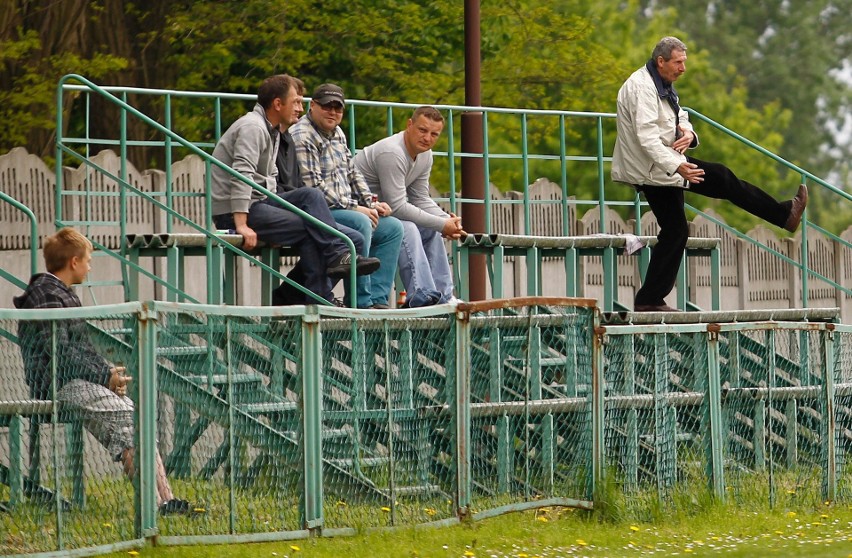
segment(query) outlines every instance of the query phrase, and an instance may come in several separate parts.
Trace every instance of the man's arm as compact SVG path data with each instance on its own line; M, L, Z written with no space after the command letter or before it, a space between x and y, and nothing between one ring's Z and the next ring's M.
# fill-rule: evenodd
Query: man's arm
M397 154L390 151L377 156L375 160L375 171L378 178L382 199L389 204L393 211L393 215L400 219L411 221L423 227L439 231L443 231L446 221L450 218L429 195L429 188L428 177L431 165L427 166L424 171L414 179L410 185L406 186L406 177L404 164ZM426 154L419 154L420 158Z
M248 125L241 128L234 141L232 168L250 181L274 192L276 188L276 180L277 170L272 166L271 172L267 174L267 169L259 169L258 166L264 147L269 140L267 131L255 125ZM253 188L236 177L230 176L231 188L231 205L233 213L248 213L252 198Z
M638 143L655 164L670 175L675 173L683 161L683 157L661 138L663 135L658 124L659 117L658 110L658 99L655 89L646 87L636 87L620 100L626 105L625 107L632 115ZM675 132L672 128L670 143L675 141Z

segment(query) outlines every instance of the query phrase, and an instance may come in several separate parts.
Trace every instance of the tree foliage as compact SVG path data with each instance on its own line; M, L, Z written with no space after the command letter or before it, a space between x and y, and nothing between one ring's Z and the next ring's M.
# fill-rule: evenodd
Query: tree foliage
M72 71L106 84L169 89L253 93L264 76L285 71L302 78L310 89L329 80L342 84L349 97L415 103L464 104L464 4L457 0L327 0L320 4L307 0L91 0L55 0L49 3L9 0L12 9L0 15L0 59L5 71L0 78L0 112L8 125L0 133L0 152L22 144L41 156L49 155L54 124L53 90L60 75ZM850 15L828 0L765 0L749 3L721 0L674 0L662 8L649 0L481 0L482 101L485 106L614 112L617 90L624 79L646 59L660 36L676 34L689 44L689 71L678 85L684 103L771 150L777 150L807 168L832 169L848 152L826 132L828 120L844 115L849 88L840 86L835 71L848 56ZM791 180L738 144L699 123L702 145L696 157L723 161L744 177L783 197L793 191ZM176 130L194 141L215 141L210 106L176 100ZM526 122L530 152L558 154L560 146L558 119L532 116ZM570 153L597 152L597 121L567 121L564 139ZM520 119L496 116L488 122L495 149L520 153ZM578 164L569 168L570 193L587 198L597 195L596 167ZM387 134L386 114L375 111L358 114L358 146ZM519 165L495 161L490 179L501 189L522 188ZM107 107L95 107L89 133L115 137L116 117ZM534 160L529 169L530 181L542 176L559 181L559 164ZM141 96L130 100L154 118L162 118L162 100ZM132 155L139 166L160 162L161 152L141 150ZM615 128L610 120L604 127L604 154L611 154ZM131 121L131 135L144 140L151 130ZM612 185L607 197L631 197L629 188ZM224 126L247 107L227 106ZM717 209L734 222L743 217L723 204ZM394 128L399 129L406 113L394 111ZM437 172L438 188L445 188L447 176Z

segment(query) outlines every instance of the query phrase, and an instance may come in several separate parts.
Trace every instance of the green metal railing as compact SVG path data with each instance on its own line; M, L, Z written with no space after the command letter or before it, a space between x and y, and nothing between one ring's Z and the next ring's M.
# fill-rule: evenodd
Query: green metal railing
M3 192L0 192L0 201L11 205L26 215L30 223L30 244L29 269L31 275L36 273L37 269L38 247L39 241L37 221L36 217L32 210L17 200ZM23 281L19 278L9 273L4 269L0 268L0 277L20 288L26 288L27 283Z
M259 308L151 302L74 309L0 310L0 328L15 332L22 323L42 323L52 332L44 345L57 354L58 333L67 319L86 320L90 342L108 361L125 365L134 382L137 473L131 484L96 443L89 444L74 425L80 422L52 401L31 401L24 386L24 360L7 358L0 379L8 389L0 400L0 441L13 449L8 461L0 462L0 500L12 503L0 517L0 550L7 555L53 552L64 557L84 548L103 552L131 548L156 535L158 544L188 544L289 539L415 524L446 524L543 506L595 507L600 498L623 498L622 509L636 518L705 498L755 507L819 506L826 500L849 503L852 414L852 328L823 321L801 321L808 311L787 311L791 320L715 323L727 313L704 313L698 323L657 324L604 323L590 299L532 298L400 311L363 311L322 307ZM173 491L205 512L190 518L158 516L154 460L160 447ZM26 455L25 424L45 416L40 435L48 453L36 473ZM48 372L56 378L75 363L54 359ZM0 354L19 353L16 339L0 338Z
M497 206L522 204L525 235L531 232L531 208L539 204L558 204L562 215L563 235L570 235L568 216L571 208L596 207L600 215L600 233L608 233L605 215L608 207L631 208L635 215L638 235L643 204L637 195L631 200L607 200L605 187L608 183L606 168L611 159L606 154L607 143L614 135L614 114L565 111L434 105L448 117L444 137L435 152L436 162L432 178L448 188L450 208L457 213L459 204L484 204L487 233L495 232L492 214ZM234 104L242 108L256 99L251 95L96 86L78 76L65 76L58 87L58 107L62 107L65 95L82 95L83 114L72 114L69 118L85 121L83 137L73 137L60 133L57 139L57 170L64 155L72 155L88 165L92 148L118 147L123 166L119 178L122 212L128 194L144 197L166 213L166 233L178 221L202 231L211 229L209 196L205 197L206 223L190 224L174 211L174 200L191 194L174 192L171 166L176 150L201 156L208 166L217 163L207 155L228 123L224 114L236 114ZM347 100L348 141L352 152L395 131L417 105L406 103ZM459 195L457 165L465 158L483 159L486 183L490 183L496 174L507 173L521 182L512 184L524 194L522 199L492 200L489 194L482 200L465 199ZM852 294L849 287L820 274L809 266L807 250L808 230L815 230L845 248L852 247L848 242L804 218L801 255L798 261L774 250L693 207L688 207L737 236L793 266L802 277L802 307L808 307L808 279L818 279L847 294ZM166 190L148 195L134 191L126 182L126 150L133 147L162 147L166 178ZM687 109L694 119L704 122L772 161L802 176L803 182L810 182L848 203L850 195L702 115ZM106 99L120 109L120 138L92 137L88 123L92 96ZM469 111L482 112L484 154L460 151L459 115ZM530 199L529 187L534 165L555 165L551 171L537 173L557 177L563 195L558 201ZM179 105L192 104L188 111L194 118L200 112L208 115L210 126L205 138L186 139L173 131L182 125ZM162 103L162 125L140 113L126 102L129 95L153 97ZM160 140L127 138L127 115L141 120L164 138ZM598 199L569 199L576 192L569 186L577 175L588 184L594 181ZM533 146L532 133L550 140L552 147ZM576 148L567 138L572 134L584 140ZM116 223L124 234L124 213ZM77 195L60 189L59 197ZM61 110L57 130L64 130ZM454 257L455 276L460 279L457 261ZM245 255L232 247L225 248L240 256ZM263 271L280 277L261 263ZM603 269L607 278L614 269ZM604 268L612 267L612 262L604 261ZM154 203L153 196L163 201ZM579 148L589 152L573 152Z
M215 165L288 209L319 228L343 240L355 258L355 246L347 236L279 197L273 192L249 180L201 149L130 105L126 102L127 90L123 91L121 100L111 93L80 76L69 74L60 80L57 90L57 130L64 130L63 117L64 96L66 82L71 80L81 82L89 92L119 108L121 117L119 139L115 141L76 141L58 135L56 143L56 179L57 183L56 222L58 227L72 225L86 226L94 224L88 220L71 221L62 219L64 197L78 195L63 188L64 180L62 168L65 155L70 156L114 181L120 186L117 194L101 192L93 193L87 184L85 214L91 214L91 197L118 197L120 206L118 219L114 224L118 225L120 238L125 239L127 232L127 196L131 194L150 203L167 214L169 224L176 220L208 238L208 253L214 245L240 257L250 257L245 251L218 238L212 225L209 171L205 179L205 192L206 222L202 224L195 223L177 212L172 208L171 179L167 179L166 204L135 187L127 179L127 148L131 145L162 145L166 147L167 160L171 161L172 141L203 159L208 167ZM89 149L93 143L99 145L117 144L120 149L121 170L118 176L94 164L89 157ZM138 119L156 132L164 136L162 143L153 141L130 141L127 136L127 115ZM159 277L126 260L126 252L119 254L102 246L97 247L105 252L122 260L122 269L125 285L129 266L173 291L177 288L165 282ZM281 280L289 282L306 294L313 294L292 282L276 270L262 262L257 262L260 268ZM355 292L355 270L353 265L350 275L351 292ZM70 146L81 143L85 145L85 153L77 153ZM208 270L208 280L217 275L220 270ZM88 118L89 96L86 100L88 131ZM180 292L183 297L190 298L186 293ZM166 122L171 121L167 112ZM330 303L317 299L322 304Z

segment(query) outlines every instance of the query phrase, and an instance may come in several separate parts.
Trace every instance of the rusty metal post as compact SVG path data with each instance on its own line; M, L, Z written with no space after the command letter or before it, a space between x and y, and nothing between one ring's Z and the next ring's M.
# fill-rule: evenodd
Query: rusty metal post
M484 201L486 193L484 174L484 160L480 157L471 157L469 154L483 154L483 129L481 112L464 112L461 117L462 132L461 143L462 152L467 155L462 157L462 197L467 200L483 200L483 203L462 203L462 223L467 232L485 232L485 212ZM480 77L481 59L480 48L480 23L479 0L465 0L465 106L481 106ZM469 296L471 301L485 300L485 256L481 254L472 254L470 258L469 274L467 279L469 283Z

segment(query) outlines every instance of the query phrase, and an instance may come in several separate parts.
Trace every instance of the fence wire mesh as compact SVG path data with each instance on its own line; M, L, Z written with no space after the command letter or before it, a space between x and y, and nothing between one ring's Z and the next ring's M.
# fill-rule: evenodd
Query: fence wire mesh
M722 413L727 433L724 454L728 496L738 502L768 501L772 505L788 506L813 504L821 501L826 468L825 439L828 423L823 354L825 333L801 329L771 330L730 332L720 336L723 401Z
M696 484L702 486L707 463L704 434L708 428L705 406L707 360L706 333L699 332L610 335L605 345L605 464L608 480L621 486L623 490L631 495L629 501L640 508L650 500L672 501L676 494L675 489L681 486L692 492Z
M593 354L591 344L594 314L594 308L547 306L530 306L477 313L470 318L470 400L471 428L470 435L472 488L471 507L474 512L502 505L554 497L577 499L590 498L592 433L591 426Z
M297 530L301 528L299 505L301 466L300 418L301 366L301 319L297 317L272 319L183 312L160 312L158 320L157 368L160 392L159 405L160 446L177 497L189 501L192 511L188 516L158 523L162 535L239 534Z
M44 320L0 320L0 459L0 536L0 555L34 553L102 545L135 538L133 487L123 472L124 451L133 447L133 413L131 400L117 395L105 387L111 366L125 366L127 376L137 377L137 321L135 316L112 315L90 320L71 318Z
M454 516L455 429L450 406L454 399L456 331L454 314L415 319L375 318L326 320L322 321L323 375L323 427L322 436L325 525L329 527L364 527L427 522Z
M595 308L527 303L518 307L473 306L471 311L431 310L407 314L312 310L255 309L154 303L125 311L95 308L70 314L62 310L0 314L0 554L64 551L135 540L143 527L175 541L191 536L259 535L323 529L377 527L448 520L465 513L516 507L540 500L590 500L612 489L624 494L625 512L639 519L663 509L692 506L720 495L739 505L801 506L831 498L850 501L852 426L852 328L819 324L753 324L626 326L596 330ZM98 419L79 408L91 394L71 378L104 385L111 366L125 366L134 407L115 407L116 393L100 391ZM158 464L145 447L157 447L164 474L142 488L139 467L125 474L125 462ZM144 500L150 496L155 517L147 519ZM161 510L155 506L171 498L179 501ZM123 452L142 447L130 461ZM129 421L129 434L114 426Z

